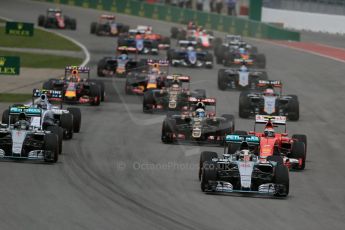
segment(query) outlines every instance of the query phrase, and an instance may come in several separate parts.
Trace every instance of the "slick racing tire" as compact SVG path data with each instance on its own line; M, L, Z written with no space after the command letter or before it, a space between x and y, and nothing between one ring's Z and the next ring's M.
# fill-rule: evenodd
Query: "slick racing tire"
M249 118L250 116L250 102L248 96L247 98L248 92L241 92L239 99L239 117L244 118Z
M288 119L292 121L298 121L299 119L299 101L293 98L288 102L287 106L288 114Z
M99 85L97 84L93 84L91 85L90 86L90 97L94 99L94 100L90 102L90 105L97 106L99 106L101 101L101 90Z
M225 69L219 69L218 72L218 89L222 90L226 90L228 82L227 83L227 79Z
M209 181L216 181L217 179L217 163L209 161L207 161L203 163L201 177L201 189L204 193L209 183Z
M144 93L143 100L143 112L146 113L152 113L153 111L153 106L155 105L155 101L153 93L151 91L147 91Z
M7 109L3 111L2 118L2 123L4 124L8 124L10 121L10 124L14 124L15 122L15 120L13 116L12 115L10 119L9 113L9 109Z
M173 139L172 136L174 132L174 128L176 124L176 121L174 119L170 119L168 118L163 121L162 127L162 131L161 138L162 142L166 144L171 143L173 143Z
M46 20L44 15L39 15L38 20L38 26L43 27L44 27L45 21Z
M178 36L179 32L177 27L172 27L170 31L171 33L171 38L172 38L176 39Z
M56 135L58 138L58 146L59 152L57 153L61 154L62 152L63 136L65 135L63 135L64 133L63 128L62 128L58 126L48 126L46 130L51 132L51 133Z
M92 22L90 26L90 32L91 34L95 34L96 33L97 23L98 22Z
M292 145L291 152L288 156L288 157L297 159L302 161L301 165L298 167L293 169L303 170L305 169L306 159L305 144L302 142L294 142Z
M50 133L52 134L46 134L44 137L44 160L47 162L56 163L58 160L58 156L60 151L59 148L58 138L56 134Z
M202 153L201 151L199 163L199 167L198 176L200 182L201 180L202 171L202 167L205 161L206 162L212 161L213 158L218 158L218 156L216 152L207 151L203 151Z
M101 101L104 101L105 99L105 85L103 81L101 80L90 80L90 82L94 82L96 84L100 86L101 96Z
M63 128L64 132L64 139L72 139L73 135L73 115L69 113L65 113L60 116L60 126Z
M73 131L74 133L78 133L80 132L81 124L81 112L79 108L77 108L71 107L66 109L72 114L73 118Z
M303 134L294 134L293 136L292 134L292 139L295 139L299 142L303 142L305 145L305 151L307 155L307 136Z
M42 88L48 90L52 90L54 88L53 81L56 79L49 79L49 80L44 82Z
M285 187L278 190L275 195L277 197L284 197L288 196L289 192L289 171L287 167L283 164L277 164L277 165L275 168L273 182L278 185L282 185Z

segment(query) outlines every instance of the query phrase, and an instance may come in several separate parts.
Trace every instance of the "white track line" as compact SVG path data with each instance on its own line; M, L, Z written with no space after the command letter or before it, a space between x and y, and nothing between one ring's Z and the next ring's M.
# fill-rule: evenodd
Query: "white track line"
M80 65L81 66L85 66L90 60L90 54L88 50L83 44L72 38L55 31L46 29L44 28L39 28L42 29L44 31L48 32L53 33L72 42L81 48L85 55L85 59L83 61ZM2 19L8 21L13 21L13 19L8 18L1 16L0 17Z

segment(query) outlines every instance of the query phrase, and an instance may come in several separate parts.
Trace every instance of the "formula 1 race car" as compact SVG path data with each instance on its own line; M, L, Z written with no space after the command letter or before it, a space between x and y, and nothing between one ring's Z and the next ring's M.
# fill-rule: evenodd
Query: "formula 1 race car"
M194 41L185 41L181 40L183 41L179 41L180 49L177 50L173 49L169 49L167 52L167 58L173 66L194 67L203 68L201 67L208 68L213 68L213 58L212 54L206 51L202 51L194 48L195 47L197 43Z
M159 51L159 44L157 40L148 39L143 36L144 35L138 34L134 36L119 36L118 41L117 51L121 51L126 50L127 52L139 54L145 54L158 55Z
M262 158L266 158L269 156L278 155L283 157L283 162L287 167L292 169L303 170L306 164L307 144L307 136L303 134L295 134L289 137L286 129L286 117L282 116L278 116L256 115L255 120L254 131L248 133L251 135L254 135L260 138L260 145L259 156ZM258 132L257 129L259 124L264 124L264 132ZM280 128L281 132L275 131Z
M256 89L258 84L259 80L268 80L266 71L254 69L248 69L248 68L245 64L240 67L241 68L219 69L218 72L218 87L220 90L233 89Z
M239 35L232 35L228 34L223 38L225 39L217 38L218 40L215 46L214 47L214 53L218 64L222 64L223 59L226 52L230 52L236 50L240 48L243 48L249 52L253 54L259 53L258 52L257 47L254 46L249 44L243 40L243 38Z
M152 28L151 26L139 25L138 25L136 29L130 29L129 32L129 37L146 40L148 41L152 41L158 44L158 48L161 49L167 49L169 48L171 43L170 38L162 35L158 33L154 33Z
M43 130L42 127L36 127L31 125L27 119L39 116L42 118L42 111L37 108L26 108L10 107L7 111L8 121L14 120L11 116L16 116L18 117L17 121L12 124L10 123L4 123L0 125L0 159L29 160L39 160L54 163L58 161L58 155L60 151L59 146L59 141L58 136L50 131Z
M56 90L33 89L33 95L32 106L42 109L44 114L44 118L43 122L49 126L57 125L63 128L63 137L66 139L70 139L73 137L73 133L79 133L81 126L81 113L80 108L72 107L68 107L67 109L63 109L63 92Z
M259 145L259 138L255 136L235 135L227 135L225 139L226 143L222 159L219 158L217 152L202 152L200 156L200 161L199 178L201 181L201 188L202 192L211 193L238 193L255 194L282 197L286 197L289 193L289 171L287 167L281 163L282 160L280 156L271 156L264 159L260 158L257 154L249 149L249 143ZM227 152L228 145L237 144L240 143L240 149L232 154L228 154Z
M125 86L125 90L126 94L130 94L143 95L147 90L160 89L164 87L165 85L166 78L168 74L169 68L169 62L166 60L154 60L150 59L146 61L146 67L137 69L132 71L127 74Z
M214 53L218 56L216 56L216 60L217 64L224 64L224 66L235 67L236 67L243 64L244 63L249 66L250 65L257 68L265 68L266 66L266 58L264 54L256 53L247 48L229 47L228 48L224 47L221 53Z
M144 93L143 104L143 111L147 113L157 112L172 111L179 111L188 109L190 104L189 97L206 98L206 91L203 89L197 89L190 92L190 77L180 74L175 74L173 75L168 75L165 79L164 88L158 89L149 90Z
M63 92L63 102L73 104L75 103L80 104L87 104L99 106L101 101L104 101L105 94L104 87L105 89L104 82L90 79L90 67L70 66L65 67L65 76L61 79L50 79L43 83L43 89L52 90L58 90ZM84 77L79 76L83 73ZM87 77L84 76L87 75Z
M117 23L115 20L115 16L113 15L108 15L104 14L99 17L99 18L98 22L92 22L90 26L90 32L91 34L95 34L99 36L117 36L120 34L124 33L128 33L129 29L129 26L121 23Z
M247 118L253 115L259 114L272 115L286 116L290 120L295 121L299 120L299 103L297 95L282 95L282 85L281 81L271 80L259 80L258 87L261 90L257 91L247 91L241 92L239 99L239 116L242 118ZM274 89L280 88L280 91Z
M189 99L198 102L192 114L188 114L184 113L180 115L176 114L171 115L167 116L163 122L162 127L162 132L161 139L163 143L190 142L200 144L204 143L209 144L213 144L220 145L224 144L225 136L233 132L235 124L234 121L234 116L229 114L225 114L220 117L215 117L215 111L208 110L208 114L205 105L211 105L215 106L216 102L215 98L205 98L201 99L191 98Z
M100 78L105 76L110 77L114 76L119 77L126 77L129 72L132 71L139 71L143 69L146 65L146 60L142 59L141 60L137 60L137 58L131 58L126 54L122 54L118 56L105 57L100 60L97 65L97 74Z
M67 29L76 30L77 26L77 24L76 19L63 15L61 10L59 9L55 9L49 8L46 13L46 15L40 15L38 18L38 25L42 27L49 28Z

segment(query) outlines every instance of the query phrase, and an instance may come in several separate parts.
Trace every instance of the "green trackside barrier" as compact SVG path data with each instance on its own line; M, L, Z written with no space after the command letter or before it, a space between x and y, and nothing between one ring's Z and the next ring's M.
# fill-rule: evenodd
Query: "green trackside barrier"
M209 29L216 30L228 33L257 38L300 41L300 33L298 32L288 30L271 25L266 23L262 23L257 21L234 17L212 13L204 12L183 8L176 7L157 4L148 4L143 1L129 0L36 0L41 1L55 3L57 7L61 4L64 4L76 6L114 12L149 18L168 22L181 23L193 20L197 22L197 24Z

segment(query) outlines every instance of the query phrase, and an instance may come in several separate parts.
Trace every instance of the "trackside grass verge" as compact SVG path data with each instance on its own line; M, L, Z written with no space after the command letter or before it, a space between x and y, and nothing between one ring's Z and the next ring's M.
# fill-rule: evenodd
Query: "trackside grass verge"
M5 27L0 27L0 46L5 47L28 48L34 48L45 49L58 50L81 51L80 47L72 42L53 33L48 32L44 31L39 28L35 27L34 36L30 37L19 36L9 35L5 34Z
M20 103L24 101L30 101L32 97L32 94L24 94L6 93L0 93L0 103L4 102L11 103Z
M3 51L2 51L0 49L0 55L9 56L20 56L21 62L21 67L38 68L54 68L63 69L66 67L64 66L73 65L80 65L80 62L81 64L83 60L84 59L80 58L61 56L52 55L40 54L21 52Z

